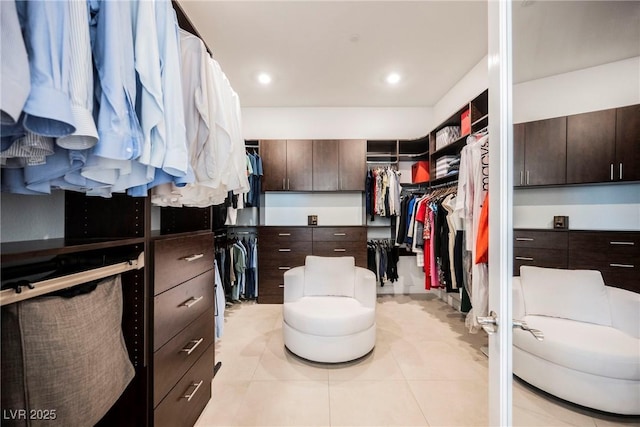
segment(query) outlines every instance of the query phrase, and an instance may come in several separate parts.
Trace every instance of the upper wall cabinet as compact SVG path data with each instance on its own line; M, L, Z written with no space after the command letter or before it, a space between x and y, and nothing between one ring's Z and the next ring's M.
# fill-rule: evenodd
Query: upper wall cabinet
M640 181L640 104L616 109L616 144L615 153L614 178L617 171L617 179L623 181Z
M260 154L262 158L264 175L262 181L262 191L312 191L312 157L313 153L311 140L260 140Z
M524 123L514 125L514 182L516 187L567 184L583 184L628 181L640 181L640 104L629 106Z
M364 191L364 185L366 173L366 140L313 140L313 191Z
M567 116L567 184L573 184L614 181L615 139L616 113L615 109L611 109Z
M567 121L566 117L556 118L524 123L516 126L514 130L514 160L515 186L563 185L566 181L566 160L567 156L566 147L566 141Z

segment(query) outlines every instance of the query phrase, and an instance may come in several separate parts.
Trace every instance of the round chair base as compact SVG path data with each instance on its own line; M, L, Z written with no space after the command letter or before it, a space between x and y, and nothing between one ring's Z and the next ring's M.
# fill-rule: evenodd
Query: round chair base
M305 359L316 362L327 363L338 363L350 361L357 359L367 354L374 348L376 339L376 323L366 330L350 335L333 337L312 335L303 333L293 328L283 321L283 334L285 346L293 353Z

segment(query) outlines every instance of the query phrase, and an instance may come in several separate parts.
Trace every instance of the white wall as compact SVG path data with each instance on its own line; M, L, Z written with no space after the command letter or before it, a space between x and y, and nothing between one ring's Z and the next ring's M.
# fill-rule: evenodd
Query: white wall
M358 226L363 225L364 214L363 210L364 206L362 192L328 193L270 193L265 193L263 205L261 209L264 213L264 220L263 225L280 225L291 226L308 224L308 215L318 215L318 225L351 225Z
M636 57L625 60L518 84L514 86L513 102L514 106L513 116L514 123L518 123L617 107L640 103L640 57Z
M471 100L488 88L488 57L486 56L478 63L452 88L434 105L433 112L433 123L430 127L429 131L448 118Z
M50 195L39 196L2 193L0 199L0 237L2 242L8 242L28 240L54 239L64 237L64 193L60 191L55 191Z
M514 122L518 123L611 108L640 103L640 56L630 59L518 84L514 88ZM640 230L640 184L603 184L591 186L584 186L520 189L514 190L514 228L551 228L553 215L568 215L570 229L605 230Z
M253 108L242 108L243 135L245 139L411 139L426 135L431 128L432 118L432 108L310 108Z

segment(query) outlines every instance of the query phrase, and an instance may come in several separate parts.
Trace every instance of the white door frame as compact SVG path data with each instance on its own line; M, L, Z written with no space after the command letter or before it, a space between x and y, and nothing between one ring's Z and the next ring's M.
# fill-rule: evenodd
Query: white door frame
M497 332L489 337L489 422L491 426L512 426L512 321L513 221L513 127L512 104L512 7L511 0L488 0L488 26L489 122L489 205L489 312L494 311L497 315Z

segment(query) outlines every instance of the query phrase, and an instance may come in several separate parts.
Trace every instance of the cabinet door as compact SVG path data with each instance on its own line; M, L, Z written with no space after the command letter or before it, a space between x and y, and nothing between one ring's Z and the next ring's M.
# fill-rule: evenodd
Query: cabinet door
M614 181L615 124L616 120L615 109L610 109L569 116L567 118L567 184L603 182Z
M525 185L545 185L564 184L566 180L566 117L562 117L525 123Z
M312 191L312 184L313 182L312 176L313 161L312 163L313 147L312 140L287 140L286 161L287 168L286 189L294 191Z
M636 181L640 180L640 104L616 109L616 148L614 174L618 180L629 181Z
M313 191L337 191L339 182L339 140L313 140Z
M287 164L287 140L260 140L259 144L260 154L263 164L262 191L279 191L286 190Z
M524 186L525 182L525 172L524 165L525 161L524 157L525 153L525 123L514 124L513 138L514 144L513 150L514 154L514 163L513 167L514 173L514 179L513 183L515 187Z
M366 140L339 140L339 190L348 191L364 191L366 174Z

